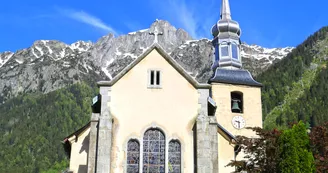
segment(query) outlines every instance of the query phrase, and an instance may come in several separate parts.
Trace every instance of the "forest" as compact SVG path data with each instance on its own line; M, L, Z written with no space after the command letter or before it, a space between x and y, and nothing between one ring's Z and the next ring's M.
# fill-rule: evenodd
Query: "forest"
M69 87L57 90L47 94L33 93L23 95L12 99L0 106L0 112L1 116L0 123L0 136L3 136L0 140L0 172L31 173L41 172L50 173L57 172L68 167L68 162L61 142L65 136L70 134L88 122L90 118L91 110L90 106L92 98L98 90L83 83L69 86Z
M264 125L265 129L271 129L276 127L284 129L290 123L300 120L307 122L313 127L328 121L328 108L327 110L328 102L327 98L328 90L328 82L326 82L328 77L327 63L328 53L327 44L328 46L328 36L327 38L328 27L324 27L312 35L283 59L277 63L271 66L268 70L256 77L256 79L263 84L262 93L262 105Z

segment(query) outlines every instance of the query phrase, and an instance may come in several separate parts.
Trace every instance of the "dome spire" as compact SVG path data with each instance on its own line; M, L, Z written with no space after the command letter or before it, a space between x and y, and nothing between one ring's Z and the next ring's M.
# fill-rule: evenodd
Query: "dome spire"
M221 8L221 12L220 16L221 20L231 20L231 14L230 9L229 0L222 0Z
M217 68L238 69L242 68L242 64L240 52L241 50L240 40L241 30L238 23L231 18L231 12L229 2L229 0L222 0L221 6L220 17L219 21L212 27L212 34L214 38L212 42L215 49L215 58L212 67L213 71L216 71Z

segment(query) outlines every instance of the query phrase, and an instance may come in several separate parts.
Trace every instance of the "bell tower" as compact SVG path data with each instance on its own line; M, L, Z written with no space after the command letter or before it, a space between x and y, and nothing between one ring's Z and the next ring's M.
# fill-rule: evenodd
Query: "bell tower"
M222 135L218 135L219 165L220 172L231 172L235 169L231 167L225 167L231 160L243 158L243 154L241 151L237 156L236 147L238 148L238 146L231 138L240 135L251 137L255 136L252 130L247 130L246 127L262 127L262 117L261 94L261 90L262 84L254 80L250 72L242 68L242 57L240 56L241 46L240 36L241 34L241 30L238 22L232 20L229 0L222 0L220 16L219 20L212 28L212 32L213 38L212 42L215 49L215 56L212 67L213 75L208 81L212 86L212 98L215 102L217 106L215 115L219 125L223 130L218 132ZM230 138L226 137L228 133Z

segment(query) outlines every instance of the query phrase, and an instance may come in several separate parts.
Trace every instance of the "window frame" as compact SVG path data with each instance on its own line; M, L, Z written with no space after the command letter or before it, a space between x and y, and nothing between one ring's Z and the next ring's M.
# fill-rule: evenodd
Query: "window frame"
M139 140L135 138L130 138L132 139L129 139L126 145L126 161L125 159L126 167L126 171L124 172L129 173L128 171L128 167L130 164L128 163L129 153L129 143L132 142L137 142L139 147L138 156L139 157L138 160L138 173L140 173L141 159L142 159L141 156L142 151L141 150L141 144ZM131 165L133 165L132 163Z
M158 69L149 69L148 72L148 80L147 87L153 89L161 89L162 87L162 70ZM151 84L152 78L152 72L154 72L153 75L154 73L153 78L153 84ZM158 75L156 74L159 74L159 81L158 79Z
M168 158L167 163L169 166L170 162L170 144L174 142L178 143L180 148L178 149L180 150L179 153L180 161L179 165L179 169L180 173L182 172L182 147L181 142L177 139L171 139L168 143L167 149L168 151ZM168 169L168 173L172 172L170 170L170 166Z
M145 156L144 158L145 153L151 154L152 153L151 151L145 152L145 141L146 141L150 142L147 144L149 144L152 142L150 141L154 141L153 143L156 143L156 139L155 142L154 139L149 139L145 140L145 136L148 131L154 131L158 132L163 135L164 139L160 139L157 141L161 142L161 140L164 140L164 171L165 173L167 169L168 159L167 160L168 153L167 155L168 151L167 138L165 132L162 130L158 128L149 128L143 133L142 138L142 148L141 152L142 160L139 162L142 164L141 167L141 172L143 172L145 164L149 166L150 165L152 164L148 163L148 164L144 162L145 160ZM154 151L153 154L155 153L159 154L161 153L160 149L158 152ZM152 145L147 145L150 146Z
M244 107L244 96L243 92L239 91L231 91L230 94L230 107L231 113L238 114L243 114L245 112ZM236 112L232 111L233 101L232 102L233 96L234 95L235 95L239 97L240 101L240 103L238 103L238 105L240 108L241 112Z
M229 44L225 43L221 44L219 49L221 50L219 50L220 54L220 58L225 59L225 58L229 58L230 52L230 48ZM228 55L224 56L223 55L223 51L222 50L223 48L227 48L227 51Z

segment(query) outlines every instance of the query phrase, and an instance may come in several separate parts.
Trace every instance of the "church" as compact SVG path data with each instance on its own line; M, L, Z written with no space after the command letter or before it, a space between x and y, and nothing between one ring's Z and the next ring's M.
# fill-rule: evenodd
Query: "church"
M92 111L90 122L64 139L64 147L70 158L69 169L70 173L219 173L226 173L234 171L234 167L225 167L231 160L242 159L243 155L235 136L241 135L252 137L257 137L254 132L245 127L262 127L261 89L262 85L254 80L249 71L242 68L240 35L241 31L238 22L232 20L228 0L222 0L220 20L212 27L213 43L215 54L212 66L213 76L209 78L207 83L199 83L162 48L157 42L159 33L156 29L153 33L155 42L147 50L124 69L110 81L98 81L99 93L93 100Z

